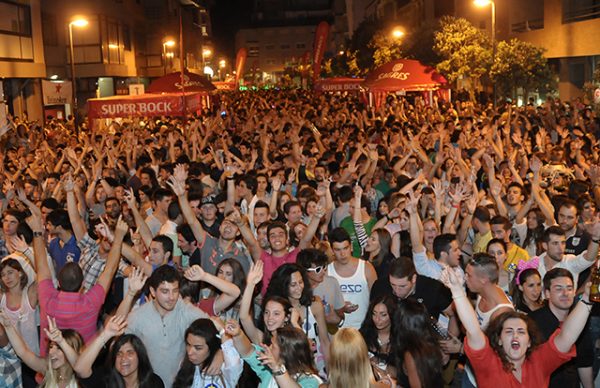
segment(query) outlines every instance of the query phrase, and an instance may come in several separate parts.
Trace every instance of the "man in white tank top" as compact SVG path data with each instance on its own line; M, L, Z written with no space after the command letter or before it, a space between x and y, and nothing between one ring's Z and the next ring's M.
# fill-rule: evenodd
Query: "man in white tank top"
M329 240L332 245L335 258L334 262L328 265L328 274L338 280L345 303L343 310L345 314L343 321L338 325L341 327L349 327L359 329L367 313L371 288L377 277L375 269L369 262L353 257L351 241L349 234L343 228L337 228L332 230L329 236Z

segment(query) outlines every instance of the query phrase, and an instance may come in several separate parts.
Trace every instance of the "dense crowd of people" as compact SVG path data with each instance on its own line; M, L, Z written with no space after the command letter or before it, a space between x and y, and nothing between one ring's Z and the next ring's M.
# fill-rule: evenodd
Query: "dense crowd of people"
M74 128L74 122L51 119L42 126L13 117L13 128L0 139L2 227L0 238L0 387L332 387L593 387L600 365L600 305L590 299L590 280L597 271L600 236L600 200L599 121L590 107L549 98L541 106L481 105L464 98L455 102L389 95L378 108L368 106L355 94L316 94L301 89L221 93L213 106L188 117L123 118Z

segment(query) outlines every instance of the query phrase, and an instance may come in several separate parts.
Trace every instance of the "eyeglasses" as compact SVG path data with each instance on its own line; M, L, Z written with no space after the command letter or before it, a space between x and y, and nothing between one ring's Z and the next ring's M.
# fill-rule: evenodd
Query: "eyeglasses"
M326 269L325 268L324 266L319 266L312 268L308 268L307 271L312 272L316 273L314 274L319 274Z

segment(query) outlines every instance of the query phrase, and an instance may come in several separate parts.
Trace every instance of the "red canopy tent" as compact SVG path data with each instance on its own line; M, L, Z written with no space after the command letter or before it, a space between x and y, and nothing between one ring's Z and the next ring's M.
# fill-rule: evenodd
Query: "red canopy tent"
M360 90L360 86L364 81L364 79L353 78L345 77L333 77L335 78L320 79L315 82L314 87L314 91L325 92L342 92L346 91L351 92L357 92Z
M88 119L99 119L108 118L131 117L158 116L164 115L179 116L200 110L202 107L202 93L184 93L177 93L149 94L138 95L117 96L102 98L88 99Z
M447 80L433 68L425 66L416 60L402 59L390 62L377 68L370 73L365 80L363 86L379 100L384 97L387 92L429 92L430 98L433 91L439 91L447 86Z
M184 71L183 78L183 85L181 74L180 72L171 73L164 76L153 81L148 88L147 93L173 93L185 91L186 93L191 92L195 92L209 94L207 93L216 89L216 88L206 77L186 71Z

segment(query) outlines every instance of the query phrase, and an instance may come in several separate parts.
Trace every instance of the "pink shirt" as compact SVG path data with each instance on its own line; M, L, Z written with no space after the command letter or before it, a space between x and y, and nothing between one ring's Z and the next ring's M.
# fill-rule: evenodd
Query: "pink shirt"
M81 335L86 343L93 338L97 330L97 323L100 310L104 302L106 294L102 286L97 284L85 293L59 291L55 289L50 279L45 279L39 283L38 288L40 311L41 330L40 355L44 357L47 353L48 340L43 329L48 328L47 315L55 318L58 329L74 329Z
M262 287L261 294L264 296L273 274L281 265L288 263L296 263L296 259L300 249L297 247L283 256L279 257L274 256L270 253L263 251L260 258L264 262L263 273Z

